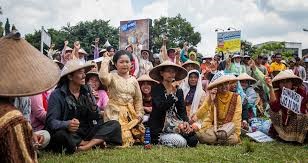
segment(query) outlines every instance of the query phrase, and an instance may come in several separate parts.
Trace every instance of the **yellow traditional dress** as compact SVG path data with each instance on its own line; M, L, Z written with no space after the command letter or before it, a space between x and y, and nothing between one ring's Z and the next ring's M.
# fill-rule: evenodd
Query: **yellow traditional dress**
M198 119L203 119L203 124L202 122L201 128L199 132L201 133L212 128L213 128L214 120L214 106L213 102L210 102L210 96L206 96L206 97L203 104L198 110L196 114ZM217 122L218 128L222 126L224 124L229 112L229 107L234 93L232 92L227 92L226 94L222 94L218 93L216 98L217 100ZM241 123L242 106L240 97L238 94L236 101L234 113L233 117L231 121L235 124L235 132L230 137L232 136L232 143L229 144L234 144L234 142L240 143Z
M139 123L138 117L143 117L144 113L142 106L142 94L137 81L135 77L132 76L126 79L120 76L116 73L109 73L108 70L109 59L104 59L101 65L99 76L101 81L104 85L108 87L109 93L109 101L104 112L104 121L115 120L119 121L122 131L122 135L123 147L132 146L136 142L143 142L144 126Z

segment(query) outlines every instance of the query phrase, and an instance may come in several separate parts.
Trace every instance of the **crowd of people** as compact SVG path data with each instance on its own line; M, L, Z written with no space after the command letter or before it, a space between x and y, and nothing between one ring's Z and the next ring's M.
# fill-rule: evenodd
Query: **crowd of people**
M308 119L308 94L306 68L302 67L308 56L292 58L287 62L283 61L281 53L260 55L253 59L251 54L217 54L213 56L205 56L201 59L197 57L197 50L185 43L182 48L167 48L167 41L165 37L159 54L152 54L149 49L138 49L138 46L130 45L123 49L118 50L111 46L101 50L98 43L99 39L95 40L92 60L88 53L80 47L80 43L76 41L71 49L68 44L65 40L63 49L60 54L52 54L50 59L44 56L25 40L21 38L19 33L15 31L0 39L1 66L5 69L1 71L0 102L0 158L1 162L36 161L35 153L40 150L50 150L54 152L71 154L77 152L89 150L95 147L102 148L109 146L117 146L123 148L143 144L146 127L150 128L151 144L158 144L173 147L196 147L198 143L203 144L233 145L241 143L241 136L247 132L261 131L273 138L287 142L307 143ZM280 100L283 88L287 88L299 94L302 99L299 113L295 113L281 104Z

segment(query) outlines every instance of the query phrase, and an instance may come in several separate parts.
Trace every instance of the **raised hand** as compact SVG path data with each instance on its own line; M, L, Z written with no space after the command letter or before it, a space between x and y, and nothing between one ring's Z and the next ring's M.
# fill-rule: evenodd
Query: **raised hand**
M273 87L271 78L269 77L265 77L265 81L268 87Z
M217 89L218 88L214 88L210 90L210 97L212 102L216 99Z
M65 41L64 42L64 46L67 46L69 42L67 40Z
M256 69L256 65L254 60L251 59L248 63L248 64L254 71Z
M80 49L80 43L81 42L77 41L75 42L74 43L74 48L78 50Z
M94 41L97 46L99 43L100 38L95 38L95 41Z

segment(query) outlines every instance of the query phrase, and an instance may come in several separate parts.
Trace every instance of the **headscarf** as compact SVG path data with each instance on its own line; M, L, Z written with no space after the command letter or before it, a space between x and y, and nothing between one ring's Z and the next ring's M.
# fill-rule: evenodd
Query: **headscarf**
M182 89L184 94L184 98L186 98L187 95L190 90L190 86L188 80L190 74L193 73L197 73L199 77L198 80L196 87L196 88L193 100L191 107L191 113L190 115L194 114L197 110L199 107L200 102L202 95L204 91L202 87L201 75L198 70L192 70L190 71L189 71L187 76L187 80L183 81L186 82L182 85Z

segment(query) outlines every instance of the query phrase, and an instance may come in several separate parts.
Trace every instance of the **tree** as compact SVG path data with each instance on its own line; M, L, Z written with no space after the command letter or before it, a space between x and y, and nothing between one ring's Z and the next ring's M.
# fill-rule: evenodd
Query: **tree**
M3 25L3 24L0 20L0 37L4 36L3 35L4 30Z
M47 30L51 37L52 41L55 45L55 49L62 50L65 40L69 40L69 46L73 48L73 43L76 41L80 41L81 47L85 49L86 52L91 53L91 45L96 37L100 37L101 46L104 44L107 38L111 45L117 47L119 40L119 34L118 29L109 25L109 21L97 20L80 22L76 25L72 26L68 24L59 30L51 28ZM40 49L40 39L41 35L40 30L36 30L33 34L26 34L25 39L38 49Z
M0 37L4 36L3 35L4 30L3 26L3 22L0 21ZM4 14L3 13L2 11L2 7L0 5L0 15Z
M5 35L8 35L10 32L10 27L9 20L7 17L5 25Z
M153 45L152 47L154 52L157 53L161 47L162 45L162 34L166 34L168 36L168 40L169 40L167 44L168 48L174 47L178 47L186 41L189 42L190 45L195 46L201 41L201 36L199 32L195 32L194 29L191 24L186 19L182 18L180 14L176 15L178 16L172 17L163 17L154 20L154 24L152 30L152 41Z
M255 53L256 48L252 46L252 43L246 40L241 40L241 51L245 54L243 55L247 54L251 56Z
M256 48L254 56L255 58L258 55L269 55L273 54L278 53L278 52L282 54L283 59L288 59L293 57L293 51L291 50L286 49L285 44L285 42L270 42L272 43L267 43L263 45L260 47Z
M11 31L16 30L17 30L14 24L13 23L11 30Z

